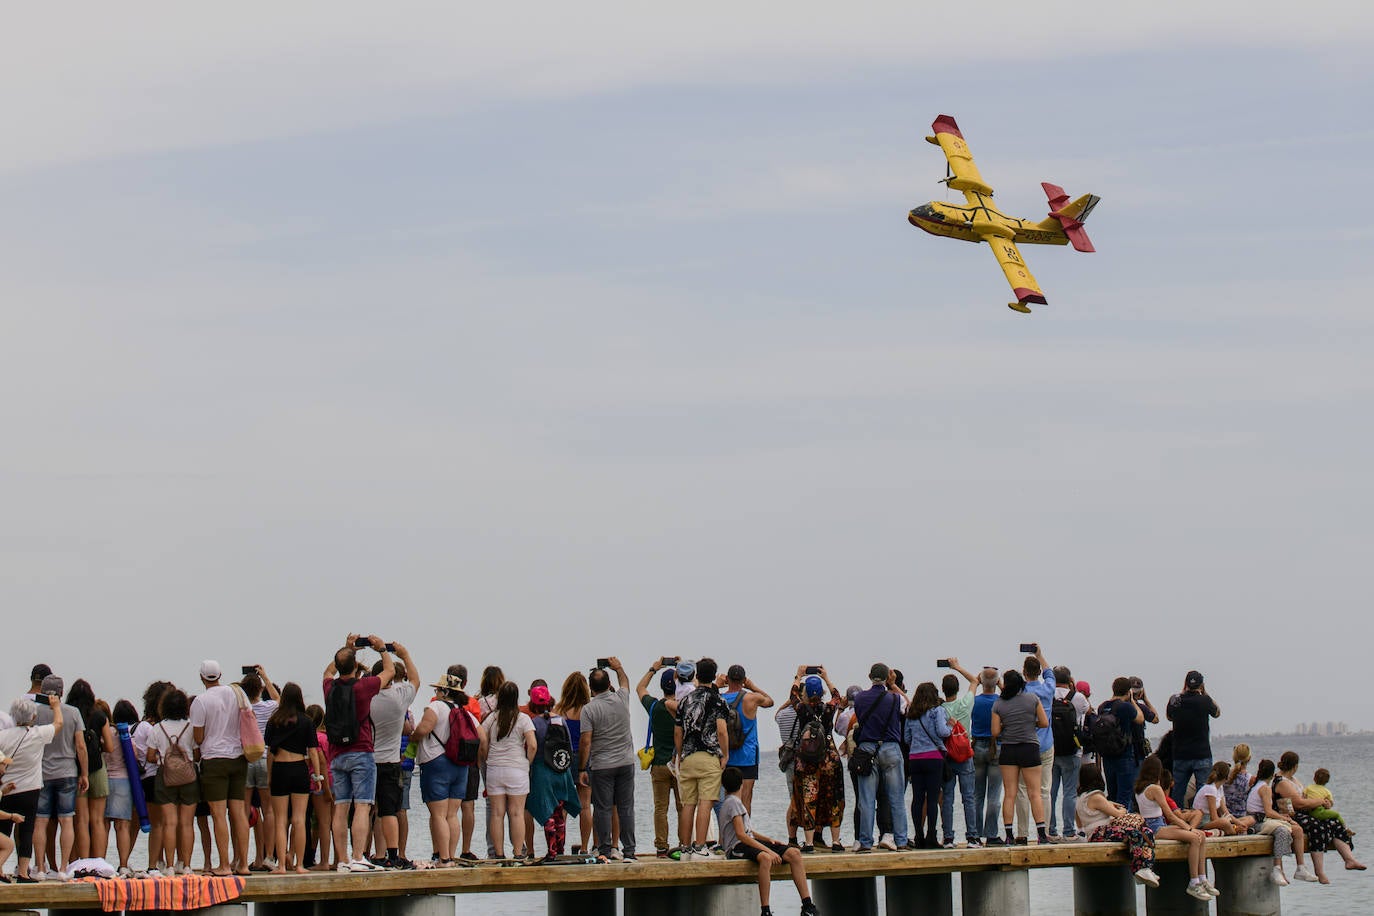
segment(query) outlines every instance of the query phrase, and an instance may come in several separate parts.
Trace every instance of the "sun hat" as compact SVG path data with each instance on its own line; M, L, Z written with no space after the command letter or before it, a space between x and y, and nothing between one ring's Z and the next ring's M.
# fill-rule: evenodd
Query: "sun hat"
M460 691L463 685L462 680L455 675L450 674L446 674L437 682L430 685L430 686L442 691L455 692Z

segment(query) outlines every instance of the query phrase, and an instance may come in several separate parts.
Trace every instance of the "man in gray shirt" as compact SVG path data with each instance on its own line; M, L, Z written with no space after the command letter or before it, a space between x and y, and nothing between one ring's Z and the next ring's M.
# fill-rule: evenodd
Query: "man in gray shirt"
M376 791L376 825L382 841L375 844L379 852L385 848L386 860L385 867L399 869L414 867L399 855L400 822L399 814L403 806L402 790L401 743L406 713L416 696L420 675L405 646L394 640L390 645L394 647L398 659L394 664L394 678L372 699L371 712L374 734L374 758L377 776ZM379 661L374 665L373 673L379 676L383 663Z
M42 770L44 780L38 803L33 840L36 868L42 871L47 853L48 822L54 817L58 819L60 855L52 855L60 871L65 874L69 865L74 844L74 815L78 793L88 789L88 763L83 720L79 711L70 705L62 703L62 727L44 750ZM49 673L42 681L35 695L40 697L35 725L51 724L55 718L45 696L63 694L64 683L61 677Z
M611 841L613 808L619 812L620 832L625 862L636 862L634 823L634 778L636 759L629 706L630 680L618 658L612 657L606 660L618 676L619 690L610 690L610 677L604 668L596 668L589 677L592 699L581 712L581 735L579 745L580 785L591 785L593 797L595 834L599 844L599 860L609 860L614 855Z

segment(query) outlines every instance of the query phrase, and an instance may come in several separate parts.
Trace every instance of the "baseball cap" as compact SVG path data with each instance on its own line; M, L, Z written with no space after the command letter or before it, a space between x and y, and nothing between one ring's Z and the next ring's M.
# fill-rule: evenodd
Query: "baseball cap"
M212 682L219 680L222 673L220 665L217 661L208 659L201 662L199 670L199 675L202 680Z
M804 685L805 694L809 697L819 697L823 695L824 691L824 682L819 676L811 675L805 678Z
M1082 694L1085 698L1091 696L1091 691L1089 683L1085 680L1081 680L1076 683L1075 688L1077 692Z
M746 676L745 668L742 665L734 664L727 669L727 679L738 682L745 680Z
M872 665L869 674L870 681L877 683L887 682L886 681L890 673L889 667L885 664L879 662Z
M671 668L662 671L660 678L660 687L662 691L666 692L674 690L677 678L675 670Z
M846 700L851 703L862 692L862 688L858 685L851 685L846 689L845 694Z
M546 686L536 686L529 691L529 705L543 707L554 705L550 692Z
M1185 687L1188 689L1197 689L1203 686L1204 682L1204 678L1202 674L1196 670L1192 670L1187 673L1185 680Z
M53 695L53 694L60 695L64 692L64 681L60 676L53 674L48 674L42 680L40 691L44 694Z
M45 678L53 673L51 668L47 664L39 663L34 666L31 670L30 681L32 682L36 681L40 682Z
M689 682L695 678L696 669L695 662L688 660L683 660L678 663L676 667L677 676L680 681Z

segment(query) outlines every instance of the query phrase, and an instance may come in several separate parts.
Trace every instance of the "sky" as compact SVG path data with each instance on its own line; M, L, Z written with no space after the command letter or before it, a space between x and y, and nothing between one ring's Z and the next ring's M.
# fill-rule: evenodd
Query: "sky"
M1354 3L981 6L698 3L676 11L629 3L480 9L444 3L21 8L0 37L0 249L0 497L0 584L15 692L37 660L109 697L134 696L154 677L192 686L200 658L260 665L318 696L318 676L348 631L374 632L409 645L426 681L449 663L497 664L522 686L621 656L634 682L659 654L737 661L779 697L797 664L825 664L838 684L860 683L874 659L902 667L909 685L936 676L935 658L1014 666L1019 642L1037 641L1105 698L1112 676L1137 673L1160 702L1197 667L1224 711L1218 731L1279 730L1316 718L1374 728L1359 682L1370 643L1371 283L1374 12ZM948 195L940 151L922 141L937 114L955 115L1004 212L1043 219L1042 179L1103 198L1087 226L1098 250L1022 249L1051 304L1018 316L990 252L910 228L907 209Z

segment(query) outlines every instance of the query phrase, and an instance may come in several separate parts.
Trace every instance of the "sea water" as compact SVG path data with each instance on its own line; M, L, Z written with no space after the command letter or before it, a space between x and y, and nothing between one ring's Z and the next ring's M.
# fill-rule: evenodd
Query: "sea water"
M1229 761L1232 744L1243 739L1252 749L1251 773L1261 758L1277 759L1282 752L1291 749L1300 755L1299 779L1309 783L1313 769L1324 767L1332 772L1330 788L1347 825L1356 830L1356 855L1370 862L1361 842L1366 835L1374 837L1374 736L1356 735L1331 738L1262 736L1214 741L1215 759ZM1374 912L1374 872L1346 872L1337 853L1329 852L1325 863L1332 885L1298 882L1282 890L1282 908L1286 916ZM786 786L772 753L764 753L754 796L753 819L757 830L785 841ZM1059 916L1072 896L1072 870L1068 868L1032 869L1030 876L1031 915ZM462 912L487 916L544 916L547 903L544 892L477 895L463 895ZM653 860L652 793L648 772L641 772L636 781L636 839L641 860ZM418 779L412 785L408 854L415 860L428 859L431 852L426 808L420 803ZM797 911L800 902L790 881L784 878L773 881L772 907L779 914ZM848 846L853 844L850 787L846 784L846 815L842 836ZM478 823L472 849L481 856L486 848L485 824ZM569 820L567 835L569 847L578 842L579 832L574 818ZM956 837L964 837L961 808L956 804ZM144 860L146 839L141 839L134 863ZM535 840L536 853L543 854L544 844L541 830ZM1294 860L1287 858L1284 867L1291 878ZM1141 888L1138 909L1145 913L1144 892ZM477 819L483 818L483 803L477 802ZM959 892L955 887L955 911L959 912ZM818 852L811 858L820 859L830 853ZM670 836L676 834L670 818ZM558 866L595 868L602 866ZM202 854L197 848L196 863Z

